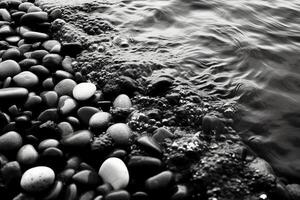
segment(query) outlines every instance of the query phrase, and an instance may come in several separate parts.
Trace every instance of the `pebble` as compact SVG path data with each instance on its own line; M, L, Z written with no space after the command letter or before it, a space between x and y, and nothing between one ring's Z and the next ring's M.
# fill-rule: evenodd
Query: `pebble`
M116 145L129 145L129 141L131 134L131 130L127 124L123 123L118 123L111 125L106 132L111 136L114 141Z
M19 186L15 184L18 184L22 175L21 168L18 162L16 161L12 161L7 163L1 168L1 174L4 181L6 185L11 186L9 185Z
M97 173L90 170L84 170L77 172L72 178L75 183L81 185L87 186L90 187L97 186L100 182L100 178Z
M4 37L7 36L14 34L14 30L12 29L10 25L2 25L0 28L0 36Z
M117 96L113 103L113 106L116 108L125 109L129 109L133 106L132 105L130 98L125 94L119 94L121 95Z
M168 77L162 76L155 79L153 79L149 88L149 94L154 96L157 95L164 93L171 87L173 83L173 79Z
M59 180L61 180L65 183L67 183L71 181L74 174L75 174L75 170L73 169L64 169L64 170L60 172L58 176L59 178Z
M145 182L145 186L146 190L150 192L151 193L158 193L156 192L163 191L169 189L172 185L174 180L174 176L172 172L170 171L164 171L152 177L148 178Z
M148 156L131 156L127 164L129 171L134 172L134 173L137 177L138 178L142 178L147 177L147 178L156 174L162 170L162 167L163 165L161 160L157 158Z
M188 195L189 195L187 186L183 185L177 185L177 191L172 195L171 200L182 200L187 199Z
M21 57L21 55L20 51L16 48L9 48L11 49L7 49L2 55L2 61L7 60L14 60L19 61Z
M78 118L77 118L73 116L68 116L66 119L67 122L70 123L75 130L78 129L80 129L81 124Z
M153 136L152 137L155 141L159 143L163 143L165 139L169 138L173 138L174 137L172 133L170 131L163 127L159 127L161 128L157 128L154 132Z
M58 126L58 130L61 136L61 138L65 138L71 135L74 131L72 125L68 122L62 121L64 122L60 122L57 126Z
M50 78L46 78L43 82L42 85L45 90L52 90L53 89L55 85L54 84L53 78L52 77L48 77Z
M100 110L98 108L90 106L84 106L80 108L79 108L77 112L78 117L80 121L84 123L86 125L90 124L89 123L90 118L96 113L100 112Z
M97 187L96 189L97 193L104 196L111 192L113 189L111 185L107 183L103 183L103 184Z
M142 146L144 148L150 152L152 152L156 154L161 154L162 152L161 148L157 142L153 139L150 137L146 135L142 136L137 140L138 144Z
M93 200L96 194L95 193L93 190L89 190L91 191L87 191L83 193L80 195L79 200Z
M30 12L32 13L27 13L21 17L21 21L20 19L21 24L26 24L32 26L33 26L38 23L40 23L47 22L48 20L48 14L45 12Z
M30 58L26 58L22 60L19 62L19 64L21 68L21 69L26 70L28 70L30 67L38 64L38 61L36 59Z
M71 136L67 137L64 140L63 138L62 144L68 147L74 147L79 148L89 146L92 138L92 133L90 131L86 130L80 130L75 132Z
M31 58L41 61L45 56L49 54L49 52L45 50L37 49L39 50L35 50L31 52L30 57Z
M50 188L54 182L55 178L55 174L53 170L51 168L43 166L38 166L29 169L23 173L20 184L23 189L27 192L38 193Z
M25 2L23 3L22 3L19 5L18 10L22 11L27 12L30 7L33 6L34 6L34 4L30 2Z
M21 37L19 36L9 36L5 38L6 41L12 45L16 45L21 39ZM23 53L19 50L21 54Z
M59 120L59 116L57 108L49 108L51 109L47 109L42 112L38 117L38 120L42 122L52 121L57 122Z
M63 60L62 61L62 66L64 70L70 73L74 73L74 71L72 65L72 58L68 56L65 56Z
M110 113L99 111L101 112L96 113L90 118L89 123L90 129L93 130L97 131L98 130L102 130L108 127L108 126L110 122L112 117Z
M73 90L73 96L76 100L81 101L87 100L93 96L95 94L96 90L96 86L92 83L84 82L86 83L81 83L75 86Z
M105 200L130 200L130 194L125 190L120 190L116 191L113 191L107 195L105 196Z
M29 13L34 12L41 12L42 10L42 9L36 6L33 6L29 8L27 12Z
M38 85L39 83L39 78L33 73L29 71L24 71L14 76L13 79L14 84L19 87L30 88L32 88Z
M48 52L52 52L51 51L54 47L58 45L61 46L60 42L56 40L48 40L44 42L43 41L42 47L45 48Z
M19 149L22 146L23 142L22 138L20 134L14 131L10 131L0 136L0 151L15 151Z
M68 96L61 96L58 103L58 109L60 114L65 115L69 115L71 113L76 110L77 106L77 102L75 100Z
M16 61L12 60L7 60L0 63L0 80L2 80L10 76L11 76L11 77L16 75L21 72L21 69L19 65Z
M25 32L23 35L23 37L25 40L34 41L43 41L49 39L49 35L45 33L33 31L27 31L29 32Z
M56 181L51 189L42 199L43 200L53 200L58 199L58 198L62 191L64 185L63 185L62 181Z
M53 147L58 147L59 143L56 139L46 139L42 141L41 141L39 145L38 144L38 149L39 151L43 151L48 148Z
M57 107L58 101L58 96L56 92L54 91L45 91L40 94L40 95L44 104L49 108L53 108Z
M77 199L77 195L78 191L77 192L77 187L74 183L69 185L68 185L65 192L64 199L65 200L75 200Z
M0 10L0 16L2 20L9 22L11 21L11 16L9 12L6 10L8 9L2 8Z
M63 70L57 70L53 75L53 77L57 82L65 79L72 79L74 78L72 74Z
M43 57L42 61L43 65L51 71L56 71L54 70L58 69L61 64L62 60L62 58L59 54L55 54L51 53L52 54L48 54Z
M70 79L65 79L63 80L62 80L55 85L54 89L57 93L59 97L60 96L67 95L72 97L73 95L73 90L74 88L77 84L74 80Z
M72 157L67 160L67 164L65 168L70 168L76 170L78 169L82 160L77 156L74 156Z
M31 94L31 92L28 96L28 97L25 103L24 104L24 108L27 109L32 109L36 108L42 103L42 99L41 97L34 94Z
M129 173L127 168L123 161L121 159L113 157L106 159L102 164L99 170L99 175L105 183L109 183L114 189L115 190L119 190L127 187L127 186L129 182Z
M41 79L45 79L46 78L50 75L50 71L45 67L41 65L33 65L35 66L31 66L29 69L29 71L30 71L36 75Z
M38 159L39 156L37 151L35 149L31 144L27 144L20 148L17 154L17 161L22 165L32 165L36 163Z

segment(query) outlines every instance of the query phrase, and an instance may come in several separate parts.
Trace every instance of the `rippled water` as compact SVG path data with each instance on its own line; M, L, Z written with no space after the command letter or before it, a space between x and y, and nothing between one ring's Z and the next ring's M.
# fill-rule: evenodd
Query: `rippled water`
M270 162L276 170L283 175L300 179L300 0L294 0L198 0L126 0L122 1L114 0L113 5L103 7L90 14L95 15L110 21L123 36L129 38L134 46L123 51L125 58L133 55L133 57L150 61L173 64L180 70L186 72L184 77L190 80L193 87L226 100L237 102L241 108L236 127L242 131L245 138L252 136L249 145L261 156Z

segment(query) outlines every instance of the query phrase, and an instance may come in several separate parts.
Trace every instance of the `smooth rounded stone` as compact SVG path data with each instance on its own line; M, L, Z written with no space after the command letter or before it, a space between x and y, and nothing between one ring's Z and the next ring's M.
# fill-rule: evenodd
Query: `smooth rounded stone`
M23 35L23 34L29 31L31 31L31 28L30 28L26 26L21 26L16 28L17 33L19 33L22 37ZM24 45L25 41L25 39L23 42Z
M81 53L81 52L83 49L82 44L78 42L73 42L69 43L63 43L61 49L61 53L64 55L68 55L72 57L76 57L77 54Z
M113 191L105 196L105 200L130 200L130 194L125 190L119 190L117 191Z
M74 174L75 174L75 170L73 169L64 169L64 170L60 172L58 176L60 180L61 180L65 183L69 182L71 181Z
M40 12L44 11L40 8L36 6L33 6L28 9L28 13L35 12Z
M95 171L93 167L85 162L81 162L79 167L79 171L84 170L86 170Z
M16 86L27 88L29 88L27 89L35 87L39 84L39 80L37 76L33 73L29 71L24 71L18 74L13 77L13 81Z
M55 181L55 182L50 190L46 195L42 197L42 200L53 200L58 199L58 198L62 191L64 185L63 185L62 181Z
M74 72L74 70L72 66L72 58L68 56L65 56L63 60L62 61L62 68L66 71L73 74Z
M47 68L42 65L33 65L35 66L31 66L29 69L29 71L30 71L36 75L41 79L47 78L50 74L50 72Z
M0 43L0 50L5 50L9 48L10 46L8 42L1 40Z
M10 87L10 86L12 82L12 78L10 77L8 77L4 80L2 88L6 88Z
M78 118L77 118L73 116L68 116L66 119L67 122L70 123L75 130L80 129L81 125L81 124Z
M61 49L61 45L57 45L55 46L51 49L50 53L55 53L60 54ZM49 25L50 27L50 24Z
M125 94L119 94L121 95L117 96L113 103L113 106L116 108L125 109L129 109L133 106L132 105L130 98Z
M48 40L44 42L43 41L42 47L48 51L50 52L55 46L60 45L61 45L59 41L55 40Z
M145 182L145 187L148 192L149 190L149 193L156 193L160 191L164 191L170 189L170 188L174 182L174 176L172 172L170 171L164 171L152 177L148 178Z
M62 57L58 54L54 54L50 53L52 54L48 54L43 57L42 62L44 66L48 68L48 69L52 71L56 70L60 66L62 61Z
M146 135L142 136L137 140L137 143L141 146L146 150L153 153L157 154L161 154L162 152L161 148L157 142L153 139L150 137Z
M13 200L35 200L34 197L31 196L27 194L21 193L18 194L18 195L13 198Z
M67 97L65 98L60 98L59 101L58 105L58 109L60 113L60 114L65 115L67 115L73 112L77 107L77 102L73 99L71 97L65 96L61 96L63 97Z
M9 25L4 25L0 27L0 36L3 37L9 36L14 34L15 33L11 26Z
M127 164L129 171L133 172L138 178L143 178L155 175L156 174L162 170L163 165L161 160L153 157L147 156L131 156Z
M2 130L10 121L10 117L5 113L0 111L0 130Z
M2 167L0 172L4 181L6 185L10 186L11 185L18 186L18 184L22 175L21 168L18 162L16 161L12 161L7 163Z
M58 70L53 74L53 78L54 77L56 81L60 81L66 79L72 79L74 78L72 74L63 70Z
M152 137L155 141L159 143L163 143L165 140L165 139L169 138L173 138L174 137L172 133L170 131L163 127L159 127L161 128L157 128L154 132L154 133Z
M71 79L63 79L65 80L61 80L60 82L55 85L54 90L56 91L59 96L66 95L67 95L72 97L73 95L73 91L74 87L78 84L73 80Z
M54 89L55 85L54 84L53 78L52 77L48 77L50 78L46 78L43 82L42 85L45 90L50 90Z
M41 61L45 56L49 54L49 52L45 50L39 49L37 50L35 50L31 52L30 57L31 58L38 60L39 60Z
M22 176L20 184L23 189L27 192L37 193L40 192L45 191L45 190L50 188L53 184L55 179L55 175L54 171L50 168L45 166L39 166L31 168L24 172L23 176Z
M20 0L8 0L8 4L11 9L18 9L18 6L23 2Z
M107 112L103 112L101 111L97 113L96 113L90 118L89 123L89 127L93 130L97 131L98 130L102 130L108 127L109 124L112 118L111 114Z
M202 129L205 134L209 134L212 130L215 130L217 134L222 134L224 131L224 125L222 121L217 117L212 115L205 115L202 120Z
M171 200L181 200L188 199L186 198L190 195L189 194L187 186L183 185L177 185L177 191L171 196Z
M19 109L16 105L13 105L9 107L8 110L9 114L13 117L15 117L20 114Z
M90 131L86 130L80 130L75 132L71 136L67 137L62 140L62 144L67 147L72 147L77 148L89 146L92 139L92 133Z
M79 72L75 72L74 79L77 83L81 83L86 81L85 77L83 77L83 75Z
M60 122L58 125L58 130L61 135L62 138L67 138L65 137L71 136L74 131L73 127L72 126L69 122Z
M10 103L12 101L21 100L25 100L27 98L28 94L28 90L26 88L18 87L10 87L8 88L4 88L0 89L0 106L2 103L5 104Z
M20 134L14 131L10 131L0 136L0 151L15 151L19 149L22 146L23 142L22 138Z
M113 190L113 189L111 185L107 183L103 183L103 184L97 187L96 190L97 194L99 194L105 196Z
M45 159L46 157L47 159L48 160L52 160L52 161L62 158L64 154L63 153L61 150L55 147L50 147L46 149L42 152L41 156Z
M121 159L113 157L106 159L102 164L99 170L99 175L105 183L109 183L114 189L115 190L119 190L127 187L127 186L129 182L129 173L127 168L123 161Z
M19 36L9 36L5 38L6 41L12 45L16 45L21 39L21 37ZM21 51L20 52L22 55Z
M58 147L59 143L60 142L55 139L46 139L42 141L41 141L38 146L38 150L41 151L43 151L48 148L53 147Z
M72 178L75 183L77 184L91 187L96 186L100 183L100 178L97 173L94 172L89 170L84 170L77 172Z
M300 199L300 185L298 184L290 184L286 185L286 188L293 200L297 200Z
M80 164L82 161L78 156L74 156L70 158L67 160L67 163L65 168L68 168L66 169L70 168L76 170L79 168Z
M133 193L131 197L131 200L150 200L150 199L147 193L140 191Z
M89 190L91 191L87 191L83 193L80 195L79 200L93 200L96 194L93 190Z
M36 41L43 41L49 39L49 35L45 33L33 31L27 31L29 32L25 32L23 35L23 37L25 40Z
M11 21L11 16L7 9L3 8L1 8L0 11L0 16L1 20L9 22Z
M75 184L71 184L67 186L64 197L64 200L75 200L77 199L78 189L77 191L77 186Z
M79 108L77 112L78 117L80 121L84 123L86 125L90 124L89 123L90 118L96 113L100 112L100 110L98 108L90 106L84 106L80 108Z
M19 62L19 67L20 65L21 69L26 70L30 69L29 68L38 64L38 61L35 59L30 58L26 58L24 59ZM33 70L32 72L34 73Z
M32 109L36 108L42 103L42 99L41 97L34 94L29 94L27 99L25 103L24 104L24 108L27 109Z
M24 41L22 40L20 40L18 44L19 48L19 52L20 50L21 54L24 54L30 51L32 47L32 44L23 44L19 45L20 41Z
M93 96L95 94L96 90L96 86L92 83L84 82L86 83L80 83L74 87L73 92L73 97L79 101L82 101L87 100Z
M27 144L20 148L17 154L17 161L22 165L32 165L36 163L38 159L39 156L37 151L35 149L31 144Z
M125 159L127 155L127 152L123 149L116 149L111 153L110 153L108 157L116 157L122 160L126 160Z
M27 12L30 7L34 6L34 4L30 2L24 2L19 5L18 10L22 11Z
M131 134L131 130L127 124L123 123L117 123L112 125L107 129L106 133L108 133L112 138L117 145L129 145L129 141Z
M38 117L38 120L42 122L45 122L50 120L51 121L57 122L59 120L59 116L57 108L49 108L51 109L47 109L42 112Z
M2 57L2 61L7 60L20 60L21 56L21 55L20 51L16 48L9 48L11 49L7 49L3 54Z
M40 11L42 12L33 12L27 13L21 17L21 24L26 24L32 26L33 26L38 23L40 23L47 22L48 20L48 13L46 12Z
M172 86L173 82L174 81L172 77L166 76L161 76L157 78L156 78L151 81L151 85L150 85L148 90L149 94L154 96L157 95L164 93Z
M11 77L21 72L21 69L19 65L16 61L12 60L7 60L0 63L0 80L2 80L10 76Z
M40 95L44 104L47 105L48 108L53 108L57 107L58 101L58 96L56 92L54 91L45 91L40 94Z

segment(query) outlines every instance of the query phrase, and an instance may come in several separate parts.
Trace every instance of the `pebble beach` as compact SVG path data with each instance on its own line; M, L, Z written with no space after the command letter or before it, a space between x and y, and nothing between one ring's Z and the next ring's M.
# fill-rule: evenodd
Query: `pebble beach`
M229 104L189 87L184 80L171 75L178 73L175 69L161 65L131 64L130 56L116 53L121 49L127 48L131 41L119 35L113 25L102 19L88 18L90 10L111 6L109 2L79 2L72 5L51 3L43 0L6 0L0 2L0 142L0 197L4 200L188 200L296 200L300 198L300 186L294 182L289 182L275 173L269 163L255 154L249 147L256 144L255 139L243 140L233 126L236 109L233 104Z

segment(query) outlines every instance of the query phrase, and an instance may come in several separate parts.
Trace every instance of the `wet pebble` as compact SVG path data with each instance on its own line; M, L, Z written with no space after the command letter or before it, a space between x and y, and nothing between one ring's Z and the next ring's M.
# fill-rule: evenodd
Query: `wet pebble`
M101 112L98 112L93 115L92 116L89 121L89 125L90 129L95 131L102 130L108 127L108 126L110 122L112 117L110 113L99 111Z
M1 8L0 11L0 16L2 20L9 22L11 21L11 16L7 9L3 8Z
M161 160L157 158L148 156L131 156L131 157L128 162L128 169L135 174L136 177L137 175L137 178L143 178L152 176L158 173L162 170L162 167L163 165Z
M27 58L22 60L19 62L19 64L22 69L23 70L27 70L31 67L38 64L38 61L35 59L31 58Z
M125 190L119 190L117 191L113 191L107 195L105 196L105 200L129 200L130 198L130 194Z
M40 95L44 104L49 108L55 108L57 106L58 100L58 96L56 92L54 91L45 91L40 94Z
M38 117L38 120L42 122L52 121L57 122L59 120L59 116L57 108L49 108L51 109L47 109L42 112Z
M131 134L131 130L128 126L127 124L121 123L117 123L112 125L107 129L107 132L112 138L117 145L129 145L129 141Z
M23 142L23 140L20 134L14 131L10 131L0 136L0 151L13 151L17 150L22 146Z
M96 86L92 83L84 82L86 83L81 83L75 86L73 90L73 96L76 100L81 101L87 100L93 96L95 94L96 90Z
M61 64L62 60L62 57L58 54L54 54L50 53L52 54L48 54L43 57L42 61L43 65L51 71L53 71L57 69L58 69Z
M91 187L96 186L100 183L100 178L97 173L90 170L83 170L78 172L72 177L72 178L75 183L77 184Z
M69 122L63 121L64 122L60 122L58 125L58 130L61 136L61 138L65 138L71 135L74 131L73 127L72 126Z
M20 148L17 154L17 161L22 165L31 165L35 164L38 158L38 153L35 149L31 144L27 144Z
M130 98L125 94L119 94L121 95L117 96L113 103L113 106L116 108L126 109L130 109L132 106L132 104Z
M38 166L29 169L23 173L20 184L23 189L28 192L32 192L34 193L41 192L45 190L50 188L54 182L55 178L55 174L53 170L51 168L43 166Z
M38 23L47 22L48 20L48 14L45 12L31 12L26 14L21 17L21 21L19 21L23 24L26 24L32 26L33 26Z
M39 145L38 146L38 150L41 151L42 151L48 148L53 147L58 147L59 143L56 139L46 139L42 141L41 141Z
M152 177L148 178L145 182L145 189L151 193L163 192L162 191L170 189L170 188L172 185L174 180L174 176L172 172L170 171L164 171Z
M13 77L13 81L16 86L27 88L29 89L30 88L36 87L39 83L39 78L33 73L29 71L24 71L18 74Z
M0 79L2 79L2 80L10 76L12 77L12 76L16 75L21 72L21 69L19 65L16 61L12 60L7 60L0 63Z
M57 93L60 96L64 95L73 96L73 90L76 85L77 85L75 81L71 79L66 79L62 80L58 83L55 85L54 89Z
M68 96L63 96L61 97L60 98L58 104L58 109L60 113L60 114L65 115L67 115L73 112L77 107L77 102L75 100Z
M81 130L74 132L71 136L67 137L62 141L63 145L67 146L68 147L72 147L76 148L85 147L89 145L92 138L92 133L90 131L86 130Z
M138 144L146 150L155 154L161 154L162 152L160 145L153 139L150 137L146 135L145 136L141 136L137 141Z
M25 32L23 35L23 37L25 40L34 41L43 41L49 39L49 35L45 33L34 31L27 31L29 32Z

